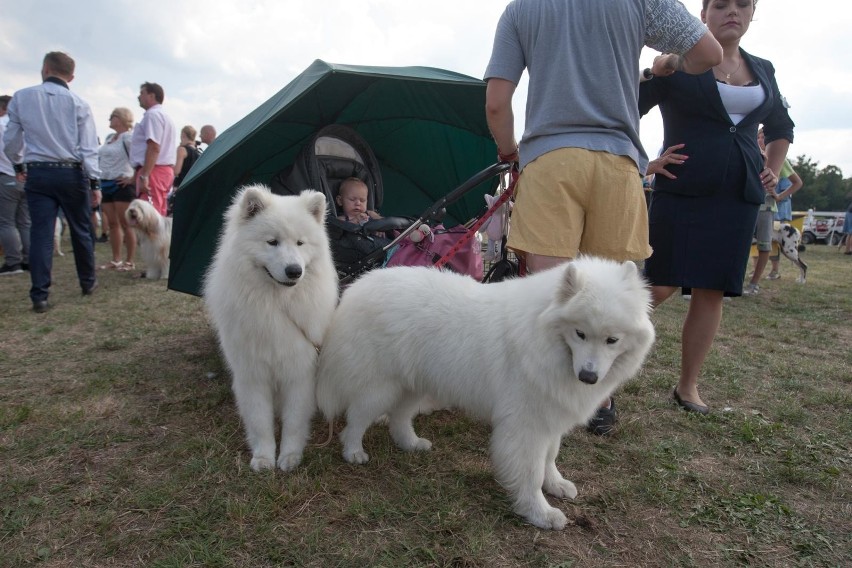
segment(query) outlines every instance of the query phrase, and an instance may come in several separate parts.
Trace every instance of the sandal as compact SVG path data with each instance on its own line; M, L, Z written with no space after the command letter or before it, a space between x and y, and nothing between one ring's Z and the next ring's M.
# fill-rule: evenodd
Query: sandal
M128 272L134 270L136 265L132 262L122 262L120 267L117 268L118 271Z
M123 270L124 263L121 261L109 261L109 263L104 265L99 266L98 270L116 270L120 271Z

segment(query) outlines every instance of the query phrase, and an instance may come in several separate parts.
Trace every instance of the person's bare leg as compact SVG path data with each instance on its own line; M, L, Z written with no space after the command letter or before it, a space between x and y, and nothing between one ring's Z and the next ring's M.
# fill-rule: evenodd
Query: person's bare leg
M126 252L125 262L133 264L135 260L135 253L137 244L135 232L130 227L126 218L125 213L131 203L128 202L115 202L115 215L119 221L121 231L123 235Z
M766 266L769 259L770 251L759 251L755 268L753 275L751 279L750 284L758 285Z
M121 249L122 233L119 226L119 221L115 213L115 202L102 203L102 218L108 221L108 230L113 262L117 263L121 261Z
M677 387L677 393L683 400L704 406L706 406L697 391L698 378L705 359L711 348L721 321L723 302L723 292L719 290L693 289L689 308L682 331L682 358L680 378Z
M651 286L652 306L655 308L674 294L679 288L672 286Z
M770 275L779 275L779 271L780 255L775 257L770 257L771 268Z
M530 273L534 273L546 270L553 267L571 260L571 258L542 255L527 253L523 254L526 260L527 269Z

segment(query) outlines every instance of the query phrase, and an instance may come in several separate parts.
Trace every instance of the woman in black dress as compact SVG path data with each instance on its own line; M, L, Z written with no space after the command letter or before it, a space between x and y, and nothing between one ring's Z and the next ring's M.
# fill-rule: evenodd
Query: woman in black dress
M682 288L692 295L682 332L682 358L680 379L672 394L682 408L704 414L710 410L698 393L698 376L721 321L723 296L740 296L757 212L767 190L772 192L793 136L793 123L776 84L773 65L742 50L739 45L753 18L756 0L704 0L701 17L723 49L723 61L704 75L691 75L677 71L641 83L639 107L642 115L658 104L664 121L664 145L670 148L650 165L649 172L657 174L649 215L649 230L653 254L646 262L646 276L650 280L655 306ZM766 138L766 164L757 143L757 129L762 122Z

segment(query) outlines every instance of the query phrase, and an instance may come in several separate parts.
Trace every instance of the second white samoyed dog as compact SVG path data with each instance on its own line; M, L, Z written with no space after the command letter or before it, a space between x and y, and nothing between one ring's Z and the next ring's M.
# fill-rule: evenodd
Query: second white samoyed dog
M134 199L124 213L129 225L135 232L140 251L140 255L145 263L146 269L144 273L145 278L158 280L169 275L169 257L172 227L172 218L162 216L149 201L141 199Z
M377 270L361 278L345 291L324 343L318 368L317 403L328 420L345 411L347 424L341 435L345 461L362 464L369 459L362 446L363 434L376 418L386 413L394 442L406 451L429 450L432 442L417 436L411 423L425 395L439 405L459 407L492 425L491 460L498 481L511 493L515 511L533 524L544 529L563 529L567 517L547 502L541 490L560 498L575 498L576 486L562 477L555 464L563 433L589 420L602 400L638 372L654 340L654 330L649 317L650 294L635 265L586 257L531 276L484 285L464 276L428 268L406 267Z
M250 466L256 470L278 467L288 472L299 464L310 433L311 419L315 411L315 377L317 353L338 298L337 276L332 260L325 228L326 200L321 193L307 190L296 196L277 196L264 186L255 185L241 189L225 215L226 224L204 285L204 299L233 378L233 389L252 455ZM276 415L282 424L280 449L276 463Z

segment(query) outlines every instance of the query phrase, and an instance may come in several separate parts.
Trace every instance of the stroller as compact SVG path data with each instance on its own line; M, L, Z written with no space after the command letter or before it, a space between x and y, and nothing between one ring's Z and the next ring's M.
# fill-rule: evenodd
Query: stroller
M486 83L479 79L432 67L382 67L330 64L318 59L278 92L217 137L217 143L204 152L188 174L175 198L174 225L170 253L169 289L199 296L223 223L223 214L239 187L254 183L270 184L277 193L288 194L311 188L324 192L329 203L328 229L332 236L335 257L343 285L365 270L399 263L440 265L479 278L476 231L490 214L481 215L484 195L495 192L495 179L504 178L511 165L492 162L497 150L484 116ZM368 184L371 207L387 217L380 224L354 228L340 224L335 200L341 179L355 176ZM473 270L457 265L468 254Z
M273 192L284 195L295 195L305 188L312 188L325 194L328 203L327 226L333 257L341 284L346 285L364 272L378 267L407 265L444 267L479 280L483 280L483 264L477 231L497 207L490 208L481 216L465 225L447 228L442 225L446 207L483 182L508 170L511 164L498 163L479 173L417 217L386 217L371 220L361 225L339 219L340 211L336 201L342 181L353 177L362 180L368 188L367 210L381 210L384 192L381 171L370 147L357 132L344 125L332 124L320 129L303 148L292 165L274 176L271 182Z

